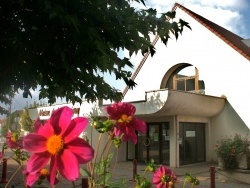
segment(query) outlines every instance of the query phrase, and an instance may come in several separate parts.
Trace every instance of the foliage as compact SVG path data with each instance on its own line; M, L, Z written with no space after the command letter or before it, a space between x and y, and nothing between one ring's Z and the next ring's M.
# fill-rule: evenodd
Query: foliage
M20 116L20 120L19 122L21 125L23 130L26 131L30 132L34 131L33 121L31 119L29 115L29 112L27 108L25 108L22 112Z
M137 174L135 178L136 182L136 184L135 188L150 188L152 185L151 180L148 179L138 174Z
M10 114L11 108L11 101L14 96L14 94L13 87L9 86L6 86L5 91L6 92L1 92L1 88L0 91L0 114L4 114L6 115ZM5 105L10 106L10 109L5 109L7 108L3 106Z
M12 176L10 178L5 186L5 187L9 187L10 183L13 179L15 175L16 175L18 171L22 170L25 161L26 162L29 158L29 153L25 150L23 150L22 143L22 139L20 136L20 130L13 132L8 132L6 135L6 143L3 144L1 152L1 160L7 160L12 159L19 164L19 166ZM9 154L5 156L6 150L7 150L9 149L12 151L7 153Z
M176 40L183 31L184 27L190 28L187 22L180 20L175 22L175 12L168 12L158 17L156 10L149 8L138 10L130 5L134 0L98 0L86 1L78 0L70 1L48 0L15 0L11 1L7 0L2 0L0 3L0 55L1 59L0 82L0 94L4 95L8 94L7 87L12 86L15 93L19 89L24 91L23 96L27 97L31 96L29 89L40 87L40 91L39 98L48 98L50 103L54 103L57 98L66 98L67 102L81 102L83 97L91 101L98 99L108 99L119 101L122 97L122 93L117 89L108 84L104 79L104 74L110 74L119 80L124 80L129 87L134 87L135 83L130 79L131 75L130 68L134 68L129 58L118 57L119 50L128 50L130 55L140 52L144 55L147 51L152 57L156 51L150 42L150 34L159 35L163 43L167 43L172 34ZM144 4L144 0L135 0L136 2ZM170 21L165 21L167 16Z
M223 166L225 169L234 169L238 168L238 164L237 156L238 154L247 153L249 150L249 145L250 143L248 137L242 137L241 135L237 134L235 134L234 137L225 137L221 139L218 141L217 142L215 150L218 158L219 158L222 160Z
M96 186L98 187L102 187L109 186L108 182L112 176L112 174L110 172L110 167L111 161L113 157L113 153L111 153L106 157L102 156L100 162L96 163L95 166L95 171L97 175L97 177L95 177L96 181Z
M5 121L2 126L1 130L1 134L5 136L7 134L8 130L11 130L12 129L12 125L13 123L17 123L16 120L16 119L19 115L18 111L16 111L8 115Z
M0 102L6 105L9 105L11 101L10 100L7 96L8 95L3 95L5 94L0 93ZM8 110L1 105L3 104L0 104L0 114L6 114L6 116L9 112L9 110Z
M1 128L1 135L5 136L7 134L9 127L8 126L7 119L2 123Z
M196 178L197 177L189 173L186 173L184 182L183 187L185 187L187 181L188 182L192 185L192 187L196 185L199 185L200 183L200 181Z
M33 104L31 104L30 103L29 108L36 108L40 106L40 104L34 100ZM45 104L42 105L45 106Z

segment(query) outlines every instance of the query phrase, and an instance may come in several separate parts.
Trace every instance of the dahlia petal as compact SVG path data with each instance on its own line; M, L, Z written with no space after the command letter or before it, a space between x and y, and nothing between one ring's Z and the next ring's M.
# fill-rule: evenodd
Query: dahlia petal
M114 133L116 137L118 137L124 132L120 131L122 130L116 127L114 129Z
M106 110L109 115L111 119L118 120L120 118L120 114L117 114L116 108L115 110L112 106L108 106L107 108L106 106Z
M57 177L56 179L58 167L57 162L55 158L55 155L53 155L52 157L51 155L50 168L50 176L49 181L52 188L57 182Z
M146 123L138 118L133 118L131 122L129 123L132 124L134 129L137 131L142 132L140 133L145 133L147 131L147 127Z
M127 115L132 116L134 115L136 110L135 106L131 105L133 104L128 103L120 102L121 104L120 103L122 111Z
M34 153L38 153L47 151L46 144L46 140L48 140L44 137L38 134L34 133L32 133L28 134L28 135L24 137L23 141L23 145L24 149L28 150L30 152Z
M74 140L67 144L67 149L74 153L80 164L84 164L88 162L93 159L94 155L94 151L93 149L87 142L80 138L78 138Z
M76 157L70 150L66 149L65 149L61 155L57 157L56 158L57 166L61 175L66 179L70 181L74 181L78 179L79 175L79 165L78 161Z
M165 187L163 183L161 183L157 185L156 188L163 188L167 187L166 185Z
M34 154L29 158L29 159L27 163L27 167L26 168L27 172L35 174L33 173L35 173L39 171L44 167L45 167L48 162L50 158L50 154L47 152L42 152L44 153Z
M31 186L35 184L38 179L40 174L38 173L31 174L29 172L26 178L26 185Z
M37 118L34 124L34 132L39 133L39 129L43 127L43 123L41 122L39 118Z
M43 125L44 124L35 125L37 126L36 131L36 133L41 135L45 137L46 138L48 138L52 135L54 135L54 130L50 122L50 120L46 120L48 121Z
M50 122L54 129L56 135L62 135L64 133L71 121L72 116L73 114L73 110L70 108L66 106L65 106L58 109L53 112L50 118Z
M76 118L72 119L68 127L63 136L64 138L65 143L67 143L76 138L79 137L79 136L86 128L88 124L88 122L87 118L81 117Z
M123 137L123 141L126 141L131 140L135 145L137 142L137 136L135 132L136 131L130 130L132 129L127 129L127 130Z

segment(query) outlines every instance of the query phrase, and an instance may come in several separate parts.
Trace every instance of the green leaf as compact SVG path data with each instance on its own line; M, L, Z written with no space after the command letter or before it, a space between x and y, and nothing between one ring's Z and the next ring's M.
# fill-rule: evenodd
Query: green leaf
M98 100L105 99L113 101L118 101L122 99L122 92L104 79L103 75L108 74L112 75L119 80L129 79L132 71L128 67L133 68L132 63L128 60L118 56L118 50L127 50L130 56L139 53L144 53L149 50L152 57L157 51L151 45L150 34L159 35L166 46L172 32L177 39L182 32L184 27L190 28L189 24L182 20L172 24L166 21L166 16L174 19L176 12L169 12L158 18L156 10L150 7L139 10L132 6L132 0L106 1L84 1L80 0L70 1L56 1L48 0L40 1L20 0L20 4L15 1L0 1L0 8L5 11L0 11L0 23L5 26L0 30L1 37L0 42L1 71L0 78L0 95L8 95L8 88L13 85L13 91L16 92L23 89L25 85L29 85L31 89L41 88L39 96L39 99L48 98L49 103L53 103L59 98L64 98L69 102L75 103L85 100L92 102ZM145 6L144 0L134 0L137 2ZM6 109L0 108L0 113L6 113Z
M170 12L170 11L166 13L163 15L167 16L172 19L175 18L176 14L176 12L174 11Z
M80 167L80 172L81 176L86 177L84 176L91 177L91 175L89 171L85 169L81 168Z

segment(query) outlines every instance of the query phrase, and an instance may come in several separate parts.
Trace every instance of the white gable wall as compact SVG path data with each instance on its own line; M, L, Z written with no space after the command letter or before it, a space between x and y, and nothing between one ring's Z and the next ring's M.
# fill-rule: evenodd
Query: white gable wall
M214 34L205 27L181 10L177 8L177 16L188 22L193 30L185 28L182 37L181 35L177 41L174 38L168 42L167 47L159 40L155 46L157 51L153 58L149 57L146 61L136 78L135 81L138 85L133 90L129 90L125 96L124 101L135 101L144 99L145 95L145 91L155 90L160 89L160 84L165 73L173 66L180 63L188 63L193 65L198 68L200 77L205 83L205 91L207 95L220 96L225 95L232 106L246 124L250 127L250 117L248 114L248 109L250 105L250 100L247 93L248 81L248 75L250 72L250 62L240 54Z

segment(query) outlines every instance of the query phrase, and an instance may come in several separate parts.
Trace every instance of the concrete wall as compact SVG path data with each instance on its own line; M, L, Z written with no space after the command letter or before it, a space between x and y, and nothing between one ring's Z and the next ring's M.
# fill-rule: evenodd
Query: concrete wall
M134 81L138 84L133 90L129 90L125 96L125 100L128 101L140 100L144 98L145 91L160 89L161 82L166 72L175 65L181 63L188 63L199 69L199 80L204 80L205 84L205 93L208 95L217 96L219 97L223 95L227 97L227 99L246 125L250 127L250 117L248 114L248 109L250 105L250 99L248 93L244 90L248 84L248 75L250 71L250 62L238 52L209 30L181 10L177 9L177 16L182 18L190 24L192 30L185 28L182 35L181 35L176 42L173 35L166 46L159 40L155 46L156 50L156 54L152 57L148 57ZM137 64L139 64L137 55L135 58Z
M211 120L211 130L210 137L211 143L210 150L212 154L211 156L211 160L216 161L217 161L217 157L215 152L214 149L217 141L223 137L228 136L228 137L232 137L236 134L240 134L242 137L246 136L250 136L249 133L250 133L249 129L228 101L226 101L225 107L221 113L215 117L214 116Z

